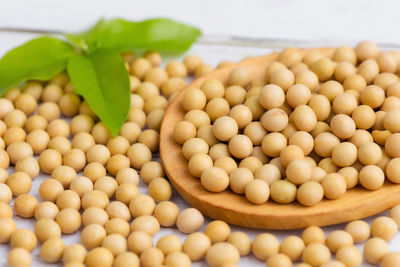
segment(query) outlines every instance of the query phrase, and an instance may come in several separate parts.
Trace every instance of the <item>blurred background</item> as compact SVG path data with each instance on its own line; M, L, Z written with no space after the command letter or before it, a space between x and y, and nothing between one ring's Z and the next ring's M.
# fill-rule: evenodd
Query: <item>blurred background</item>
M151 17L164 16L194 25L202 29L205 34L219 34L258 38L285 38L305 40L331 41L343 43L344 41L353 43L359 40L368 39L383 43L400 43L400 34L396 34L395 28L399 23L398 11L400 7L400 2L395 0L372 1L368 0L327 0L323 1L315 0L255 0L247 1L225 0L190 0L186 1L178 0L146 0L142 1L134 0L71 0L65 1L43 0L28 1L20 0L7 1L3 0L0 5L0 28L11 27L68 31L78 31L92 24L101 17L121 17L132 20L140 20ZM1 37L1 43L8 42Z

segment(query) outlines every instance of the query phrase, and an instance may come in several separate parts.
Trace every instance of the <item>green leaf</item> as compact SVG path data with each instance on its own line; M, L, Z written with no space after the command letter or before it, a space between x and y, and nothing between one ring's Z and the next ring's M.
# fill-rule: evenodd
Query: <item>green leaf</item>
M69 57L75 54L74 48L68 43L53 37L39 37L41 38L34 39L20 46L9 51L0 61L0 95L2 95L9 89L29 79L43 80L47 80L64 70L66 66Z
M88 40L90 35L96 35L97 31L101 28L104 22L104 19L100 19L96 24L89 29L77 34L67 34L69 33L64 34L67 39L72 43L76 45L80 48L85 51L88 51L89 47L88 49L87 38Z
M201 31L194 27L173 21L173 20L165 18L156 18L138 22L132 22L121 19L101 20L91 29L82 33L74 34L67 34L66 37L72 42L90 51L95 51L99 49L107 49L121 52L136 49L143 49L176 52L183 52L190 48L191 44L201 35Z
M100 50L87 55L77 55L70 58L67 66L67 70L76 93L82 95L88 103L92 109L107 126L113 135L117 135L121 126L125 121L129 112L130 102L130 97L129 76L122 58L118 52Z

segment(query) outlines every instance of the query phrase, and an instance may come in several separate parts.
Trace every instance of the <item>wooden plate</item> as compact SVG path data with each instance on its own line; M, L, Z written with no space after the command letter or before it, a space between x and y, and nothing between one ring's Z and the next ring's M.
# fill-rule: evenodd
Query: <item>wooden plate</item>
M277 52L269 55L246 60L238 64L218 70L196 80L180 93L170 105L167 110L161 127L160 142L160 156L168 177L180 195L192 206L198 209L204 214L214 219L220 219L232 224L255 228L274 229L295 229L315 225L321 226L341 223L374 215L390 208L395 205L400 203L400 185L386 183L380 190L370 191L360 188L356 188L346 192L345 196L337 200L324 200L318 205L311 207L305 207L296 203L284 205L275 203L270 200L265 204L259 205L250 204L244 197L227 190L221 193L210 193L203 188L199 180L189 174L186 161L181 152L181 146L173 140L172 133L174 126L183 119L185 113L181 105L181 101L184 92L190 88L199 87L206 80L212 78L226 82L231 69L237 66L246 66L251 71L253 78L263 78L267 64L277 59ZM333 48L321 48L321 52L327 55L333 53Z

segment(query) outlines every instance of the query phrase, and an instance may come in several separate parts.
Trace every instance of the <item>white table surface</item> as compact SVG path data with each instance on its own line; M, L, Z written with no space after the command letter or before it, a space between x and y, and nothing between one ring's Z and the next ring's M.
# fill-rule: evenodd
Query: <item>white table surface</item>
M109 1L102 0L94 1L90 0L82 1L73 0L65 1L44 0L28 1L15 0L11 1L0 1L0 27L40 28L53 30L72 31L83 29L101 17L122 17L135 20L159 16L166 16L195 25L201 28L206 35L219 34L251 37L256 38L286 38L310 40L327 45L341 43L354 45L357 40L370 39L378 42L400 44L400 35L394 30L400 21L398 14L400 1L340 1L336 0L320 1L315 0L301 1L288 0L274 1L269 0L237 1L228 0L216 1L205 0L180 1L176 0L164 1L130 1L114 0L112 6ZM189 51L202 55L207 63L215 65L222 60L230 60L237 61L246 56L255 56L270 52L271 48L232 47L210 46L197 44ZM35 36L31 34L0 33L0 56L9 49ZM265 266L264 262L258 261L253 255L241 259L239 266ZM61 266L61 264L45 264L39 260L39 247L33 251L33 266ZM0 266L6 266L6 256L9 249L9 245L0 245ZM232 226L232 231L244 231L253 239L256 235L265 231L242 228ZM18 226L33 229L34 221L15 217ZM273 233L281 240L288 235L298 234L302 231L267 231ZM164 228L155 236L155 240L168 233L176 233L184 240L184 236L174 229ZM37 196L39 183L48 177L41 175L34 180L31 193ZM389 245L391 251L400 250L400 233ZM79 242L79 234L62 236L67 244ZM172 200L182 209L188 206L175 192ZM344 229L344 224L324 228L326 233L339 229ZM192 266L207 266L205 262L197 262ZM146 192L146 187L141 183L140 192ZM374 217L365 219L370 223ZM361 266L371 266L365 263Z

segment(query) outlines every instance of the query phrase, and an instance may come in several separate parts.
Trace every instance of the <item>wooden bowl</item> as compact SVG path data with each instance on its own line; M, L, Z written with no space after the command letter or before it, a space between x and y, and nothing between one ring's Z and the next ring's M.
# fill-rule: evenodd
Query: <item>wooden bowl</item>
M206 80L211 78L220 80L225 83L232 68L239 66L247 66L252 74L252 78L262 78L269 62L276 60L277 52L268 55L246 60L238 64L217 70L196 80L180 93L169 106L165 114L161 128L160 141L160 156L168 177L179 194L192 206L198 209L204 214L214 219L220 219L232 224L254 228L273 229L295 229L302 228L312 225L323 226L341 223L374 215L390 208L400 202L400 186L386 182L381 189L376 191L368 191L358 187L347 191L344 197L336 200L325 200L313 207L305 207L297 203L282 205L269 200L266 204L258 205L250 204L244 196L238 195L229 190L219 193L212 193L205 190L202 186L199 179L195 178L188 173L187 162L181 152L181 146L174 141L172 135L174 125L183 119L185 113L181 105L181 101L185 91L191 88L199 87ZM333 48L321 48L321 52L328 55L333 53Z

